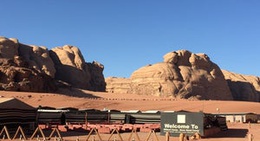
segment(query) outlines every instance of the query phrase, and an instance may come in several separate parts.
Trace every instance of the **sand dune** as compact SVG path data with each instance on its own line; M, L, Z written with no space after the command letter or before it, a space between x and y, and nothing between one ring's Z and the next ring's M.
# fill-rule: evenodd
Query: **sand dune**
M39 93L17 92L13 92L1 91L1 96L6 97L14 97L19 99L35 107L42 106L50 106L58 108L65 107L73 107L81 109L86 109L90 108L101 109L108 108L106 109L129 110L147 110L176 111L180 110L195 111L202 111L210 113L222 112L249 112L260 113L260 103L256 102L234 101L217 101L215 100L201 101L179 100L167 98L162 98L151 96L147 96L132 94L120 94L100 92L95 92L83 90L72 89L70 90L62 89L58 91L63 94L47 93ZM219 111L216 110L218 107Z

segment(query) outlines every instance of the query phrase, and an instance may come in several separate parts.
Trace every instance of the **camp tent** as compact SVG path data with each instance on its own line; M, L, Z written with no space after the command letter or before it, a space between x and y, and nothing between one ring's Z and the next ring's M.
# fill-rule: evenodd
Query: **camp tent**
M36 119L36 111L37 109L15 98L0 98L0 127L6 126L10 128L15 128L18 126L22 126L28 128L35 128L32 126L34 126Z
M235 112L231 112L229 113L215 113L215 115L221 116L226 118L227 122L238 122L245 123L249 122L253 123L257 123L258 119L258 115L255 113L243 112L239 113Z

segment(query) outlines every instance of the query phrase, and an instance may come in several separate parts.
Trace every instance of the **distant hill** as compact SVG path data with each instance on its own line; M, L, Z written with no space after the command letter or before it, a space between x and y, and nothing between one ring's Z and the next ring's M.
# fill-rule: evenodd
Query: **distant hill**
M142 95L151 95L163 97L172 97L182 99L216 100L226 100L259 101L260 81L259 77L241 75L222 70L218 66L218 65L212 62L206 54L196 54L186 50L180 50L167 53L164 57L163 62L158 63L145 66L133 72L130 78L118 78L114 77L106 78L107 85L106 90L113 93L134 93Z
M260 77L254 76L245 75L234 73L224 70L222 70L222 71L227 82L231 92L234 100L251 101L259 102L260 100Z
M62 47L58 47L48 50L46 47L33 45L26 45L21 43L16 39L12 38L0 37L0 90L18 91L37 92L52 92L56 91L58 87L64 86L69 87L74 87L78 88L91 90L96 91L105 91L105 83L103 73L104 66L98 62L86 63L83 56L78 48L74 46L66 45Z

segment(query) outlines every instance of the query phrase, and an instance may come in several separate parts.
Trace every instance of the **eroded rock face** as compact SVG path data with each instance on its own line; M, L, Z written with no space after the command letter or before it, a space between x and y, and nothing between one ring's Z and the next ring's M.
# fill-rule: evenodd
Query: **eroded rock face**
M18 50L19 44L17 39L12 38L0 37L0 58L13 59L15 55L16 57L18 54Z
M86 63L80 51L77 47L65 45L66 46L55 48L49 51L45 46L26 45L19 43L17 39L10 38L0 37L0 90L24 91L45 92L52 92L56 90L59 85L57 82L63 81L70 86L84 89L100 91L105 91L105 83L103 73L104 66L97 62L90 63Z
M51 57L54 62L55 66L57 72L55 78L63 81L70 84L74 87L91 90L100 91L105 91L105 82L104 78L103 73L104 66L101 64L97 62L89 63L85 63L85 61L80 51L77 47L73 46L65 45L66 46L53 48L50 52Z
M127 78L110 77L109 77L105 79L106 83L106 91L110 93L114 93L123 94L130 93L131 87L131 80Z
M91 77L90 78L90 86L91 86L89 90L96 91L105 91L106 87L105 79L103 75L104 66L100 63L96 61L91 62L93 63L86 63L87 65L87 67Z
M234 98L234 100L252 101L259 102L260 100L260 78L255 76L243 75L234 73L224 70L222 70L223 73L227 81L231 91Z
M141 94L148 95L154 95L164 97L188 98L203 99L231 100L233 99L227 83L220 69L217 65L210 61L209 57L204 54L195 54L190 52L186 50L182 50L168 53L164 56L164 62L159 63L145 66L139 69L132 73L131 77L129 78L130 84L125 84L129 82L124 80L124 86L130 86L128 90L124 89L124 92ZM107 85L107 91L118 91L116 87L112 86L116 84L116 80L110 80L114 78L106 79ZM114 84L108 84L112 82Z
M30 46L24 45L19 43L17 39L11 38L0 37L0 90L20 91L35 92L50 92L56 90L55 82L53 78L55 73L55 69L53 70L54 66L48 55L48 50L43 48L44 52L40 47L34 46Z
M0 59L0 90L16 91L37 92L52 92L56 90L57 88L54 79L44 73L39 72L35 69L31 69L27 68L27 63L24 63L22 59L21 61L17 56L14 60L10 59ZM19 64L15 63L19 61Z
M55 78L59 80L61 80L79 88L86 89L90 87L89 80L90 82L90 75L88 71L87 67L85 64L84 58L82 56L80 52L77 47L71 46L66 45L62 47L57 47L52 49L50 53L50 55L52 59L54 62L56 70L56 74Z
M48 75L53 78L55 77L56 70L53 62L51 58L50 57L48 49L46 47L33 45L28 45L20 44L19 49L19 55L28 63L29 67L29 68L33 68L42 73L44 73L47 75Z
M33 45L30 46L19 43L17 39L11 38L0 37L0 57L4 59L10 59L16 61L20 60L21 61L20 63L26 63L28 68L32 68L40 72L50 76L53 78L54 78L56 70L55 69L54 64L51 58L50 58L48 49L46 47L42 47ZM23 66L25 64L20 64L18 63L20 62L16 62L18 66L22 65ZM19 58L20 59L15 59L15 58Z

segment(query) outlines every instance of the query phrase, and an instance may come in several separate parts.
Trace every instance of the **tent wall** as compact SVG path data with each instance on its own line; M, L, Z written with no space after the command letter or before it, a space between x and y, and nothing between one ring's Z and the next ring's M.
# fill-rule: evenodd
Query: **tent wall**
M0 112L0 125L7 124L16 123L20 123L35 122L36 118L36 110L29 110L13 109L1 109Z

